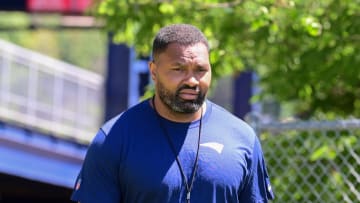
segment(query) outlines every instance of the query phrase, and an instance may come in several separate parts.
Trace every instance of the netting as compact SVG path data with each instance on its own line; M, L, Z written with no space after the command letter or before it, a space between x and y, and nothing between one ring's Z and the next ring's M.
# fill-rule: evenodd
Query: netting
M286 123L257 124L256 129L261 139L269 173L271 177L272 186L276 195L275 202L284 203L313 203L317 202L326 203L334 203L345 202L347 203L360 202L360 120L355 119L351 120L325 121L321 122L317 121Z

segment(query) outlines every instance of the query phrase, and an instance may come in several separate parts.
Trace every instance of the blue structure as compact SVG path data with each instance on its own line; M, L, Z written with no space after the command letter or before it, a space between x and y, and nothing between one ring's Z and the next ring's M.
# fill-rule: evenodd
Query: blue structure
M76 177L80 169L82 161L86 152L86 146L78 144L75 142L64 140L51 136L37 133L18 126L11 126L4 123L0 123L0 202L70 202L69 197Z
M86 147L75 143L46 135L36 133L22 128L1 124L0 127L0 172L11 175L21 177L32 180L68 188L72 188L76 177L79 171L86 151Z

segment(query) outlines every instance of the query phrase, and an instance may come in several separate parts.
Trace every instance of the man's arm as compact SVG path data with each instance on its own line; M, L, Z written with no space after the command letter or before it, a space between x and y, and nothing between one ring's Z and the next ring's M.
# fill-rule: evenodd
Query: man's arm
M118 181L116 162L113 157L114 156L111 152L109 145L109 141L105 139L106 137L104 132L100 130L89 147L81 170L77 179L71 199L75 201L87 203L103 202L109 203L116 202L116 203L120 202L119 186Z
M261 147L260 142L256 136L251 158L249 165L249 174L246 178L244 187L239 193L239 202L257 203L261 202L266 203L270 200L274 200L274 194L272 190L268 174Z

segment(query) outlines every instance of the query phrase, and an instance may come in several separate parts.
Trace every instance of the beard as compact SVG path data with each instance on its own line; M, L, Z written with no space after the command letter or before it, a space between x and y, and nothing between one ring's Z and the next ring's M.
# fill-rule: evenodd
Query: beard
M179 95L181 90L186 89L191 89L193 90L199 88L197 87L191 87L187 85L180 86L174 93L167 89L163 83L159 82L158 83L158 93L160 98L165 105L169 108L175 112L180 113L194 113L200 109L205 99L206 95L206 91L202 91L200 88L197 98L193 100L186 100L182 99Z

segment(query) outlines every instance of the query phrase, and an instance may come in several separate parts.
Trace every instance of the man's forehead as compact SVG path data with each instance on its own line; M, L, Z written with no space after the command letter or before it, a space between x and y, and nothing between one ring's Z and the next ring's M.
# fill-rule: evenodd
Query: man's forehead
M192 56L191 55L195 56L200 55L207 55L208 53L208 51L206 47L203 43L199 43L187 45L184 45L176 43L171 43L173 44L169 44L165 51L162 53L166 55L171 55L175 57L178 56L180 57L186 55ZM161 56L161 53L160 54Z
M206 47L200 43L201 44L187 45L173 44L168 46L167 50L166 50L158 55L157 60L157 61L168 62L175 64L185 64L189 62L195 62L199 64L204 64L204 65L209 63L209 57L208 52Z

